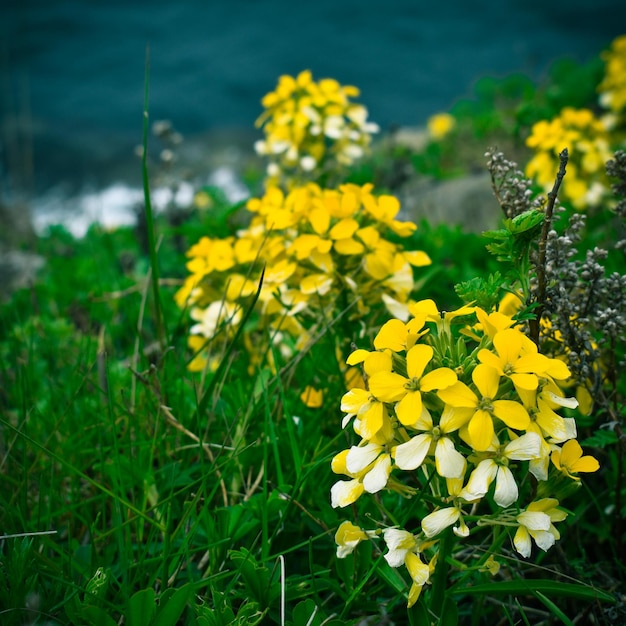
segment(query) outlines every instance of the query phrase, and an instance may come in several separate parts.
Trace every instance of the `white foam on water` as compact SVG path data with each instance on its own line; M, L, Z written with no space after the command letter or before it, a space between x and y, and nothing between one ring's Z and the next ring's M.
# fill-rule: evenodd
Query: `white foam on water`
M142 210L144 197L143 190L120 182L99 190L90 190L70 196L63 188L53 189L33 202L32 218L34 230L40 235L45 233L52 225L63 225L74 237L83 237L92 224L97 223L107 229L114 229L121 226L133 226L137 221L137 213ZM161 187L151 190L150 198L153 209L157 214L168 208L185 208L191 206L196 190L201 188L183 180L175 188ZM207 184L220 188L224 193L229 202L236 203L249 197L249 191L239 179L235 171L227 167L219 167L208 177Z
M248 188L243 184L233 169L226 166L220 166L211 173L208 179L207 183L222 190L229 202L234 204L247 199L250 195Z

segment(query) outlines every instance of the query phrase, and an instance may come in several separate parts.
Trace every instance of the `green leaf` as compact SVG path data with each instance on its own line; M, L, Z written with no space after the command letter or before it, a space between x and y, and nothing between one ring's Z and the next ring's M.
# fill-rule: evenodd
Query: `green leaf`
M581 446L587 446L599 448L604 448L610 445L617 443L618 439L615 431L604 429L599 429L591 436L579 442Z
M517 216L510 220L505 220L504 224L513 235L519 236L523 234L528 239L534 239L540 232L545 217L543 211L531 209Z
M409 625L412 626L422 626L431 624L432 620L424 601L423 597L420 597L419 601L412 607L408 609Z
M252 553L244 548L230 552L230 558L236 565L239 572L243 578L246 585L246 590L249 595L260 604L263 609L269 607L272 603L280 594L280 585L277 583L272 583L270 574L267 568L257 563Z
M106 613L102 608L90 605L84 607L80 613L81 622L89 625L90 626L117 626L117 622Z
M156 609L155 594L154 589L149 588L136 592L130 599L128 605L128 609L126 617L128 626L146 626L152 622Z
M552 601L543 594L537 591L534 595L543 603L554 616L558 618L567 626L574 626L574 623L564 614L562 610L557 607Z
M294 609L293 614L293 626L319 626L322 622L322 616L314 601L310 599L306 599L306 600L297 604Z
M583 600L592 600L615 603L615 598L610 594L592 587L543 579L529 581L521 580L503 581L452 589L451 592L455 594L483 595L533 595L537 592L544 593L549 596L571 597Z
M168 589L161 595L157 612L154 622L154 626L175 626L183 612L193 592L193 588L189 583L177 589Z
M439 622L440 626L457 626L458 622L458 611L456 603L450 596L446 596L444 603L443 610Z

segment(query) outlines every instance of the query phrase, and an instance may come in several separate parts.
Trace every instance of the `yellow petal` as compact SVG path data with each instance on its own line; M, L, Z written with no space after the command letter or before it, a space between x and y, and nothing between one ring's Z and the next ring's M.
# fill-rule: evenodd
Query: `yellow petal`
M430 570L427 564L423 563L418 555L410 551L405 558L405 564L409 573L409 574L416 585L423 586L428 581L430 574Z
M407 361L407 373L410 378L420 378L422 375L426 366L433 356L434 352L431 346L424 344L418 344L409 350L406 357Z
M374 340L374 345L377 350L381 350L387 348L395 352L399 352L405 349L408 332L404 323L397 319L392 319L385 323L381 328Z
M586 456L582 456L579 460L575 462L571 469L575 472L594 472L599 470L600 466L598 460L591 456L587 455Z
M451 386L440 390L436 393L444 402L452 407L458 407L475 408L478 404L478 399L475 393L466 385L459 381Z
M504 372L502 368L502 362L500 358L495 354L486 349L481 349L478 353L478 359L482 365L483 364L488 365L497 370L500 375L504 375Z
M517 374L515 373L510 375L510 377L516 387L523 390L532 391L538 389L538 380L537 375L533 374Z
M309 216L309 220L312 226L316 233L320 235L324 234L328 230L330 223L330 214L326 208L319 207L310 212Z
M430 258L425 252L421 251L408 251L404 253L404 257L412 266L417 267L421 267L426 266L431 264L432 262Z
M366 374L371 377L374 374L378 372L391 372L392 368L392 359L391 354L388 350L384 352L373 352L368 355L364 362L364 369Z
M366 350L362 349L357 349L350 354L345 362L349 365L355 365L364 361L367 356L369 356L370 352Z
M503 363L514 363L518 358L520 354L524 335L520 331L510 328L497 333L494 337L493 342L499 356Z
M518 358L514 366L515 372L525 373L529 372L539 374L544 373L550 366L550 360L544 355L536 353L538 354L527 354Z
M396 407L396 413L400 422L405 426L409 426L415 424L419 420L422 413L422 401L421 394L418 390L412 392L408 392L400 401Z
M393 402L402 399L407 392L404 386L407 381L404 377L392 372L379 372L370 377L369 382L369 387L372 394L379 400L383 402Z
M451 386L457 382L457 376L455 372L448 368L439 368L430 372L423 376L420 382L420 389L425 392L437 389L443 389Z
M338 240L349 239L358 230L359 226L358 222L351 218L346 218L341 220L331 228L329 235L330 234L331 239Z
M360 432L363 439L369 440L383 427L383 417L384 407L382 403L378 402L372 402L371 404L365 405L361 408L365 409L362 413L359 412L358 417L361 422Z
M476 366L472 373L472 379L481 394L483 398L495 398L497 395L499 384L500 374L495 368L481 362L482 363Z
M519 430L523 430L527 428L530 422L530 418L525 408L517 402L509 400L498 400L493 402L493 411L495 415L511 428Z
M571 468L573 464L581 458L583 453L582 449L577 440L571 439L564 444L561 449L561 465L567 468Z
M360 255L365 251L365 247L359 242L351 238L343 239L334 241L334 246L335 250L338 254L345 255Z
M356 479L348 481L339 481L332 486L331 491L331 504L333 508L348 506L357 500L364 491L363 483Z
M469 423L468 432L473 448L478 451L484 451L488 449L493 440L494 432L493 421L491 416L488 412L481 410L477 410Z

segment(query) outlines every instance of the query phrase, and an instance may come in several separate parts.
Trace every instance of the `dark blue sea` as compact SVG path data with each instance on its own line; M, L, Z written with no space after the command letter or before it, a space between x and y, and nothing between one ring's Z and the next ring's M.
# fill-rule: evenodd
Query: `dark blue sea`
M476 78L521 72L539 79L552 60L562 56L587 61L626 29L626 2L611 0L456 0L438 1L402 0L266 0L108 1L2 0L0 18L0 137L1 191L14 194L17 179L27 182L36 197L63 183L79 184L107 179L105 173L136 167L131 150L141 141L146 49L150 48L149 95L150 119L169 119L190 140L221 132L250 131L260 111L260 98L275 86L278 75L312 69L315 78L332 77L360 88L371 119L382 127L422 125L429 115L448 108L458 98L470 95ZM12 176L18 167L30 168L28 175Z

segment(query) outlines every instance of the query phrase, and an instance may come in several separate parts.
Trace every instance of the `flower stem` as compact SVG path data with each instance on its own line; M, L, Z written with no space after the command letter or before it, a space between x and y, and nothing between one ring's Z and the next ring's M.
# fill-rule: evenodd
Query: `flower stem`
M531 339L537 344L539 343L539 336L540 322L545 303L547 286L546 271L547 239L551 227L554 208L556 201L559 188L566 173L566 166L569 158L568 149L564 148L559 154L560 164L552 190L548 194L548 203L545 210L545 216L539 242L539 248L538 259L536 268L537 280L537 295L536 300L538 305L535 311L535 319L529 322Z
M433 578L432 591L430 603L430 609L431 613L440 618L443 610L446 594L448 579L449 563L448 558L451 554L454 543L455 536L449 527L443 534L439 544L439 549L435 571Z

